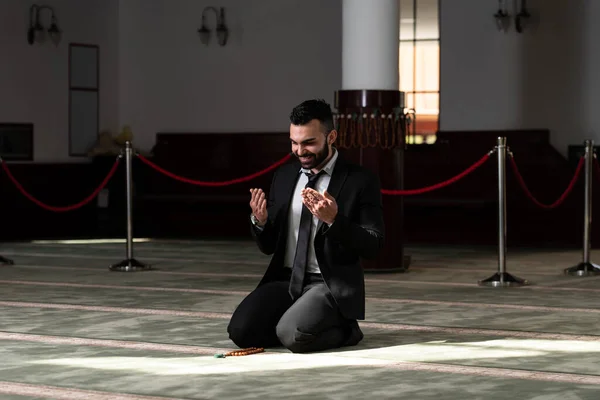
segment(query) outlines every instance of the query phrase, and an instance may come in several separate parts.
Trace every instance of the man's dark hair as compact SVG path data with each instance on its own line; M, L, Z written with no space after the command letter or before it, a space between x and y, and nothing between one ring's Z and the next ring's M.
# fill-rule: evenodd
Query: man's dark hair
M290 120L293 125L304 125L315 119L319 120L322 126L327 134L334 129L333 117L330 105L322 99L306 100L295 107L290 114Z

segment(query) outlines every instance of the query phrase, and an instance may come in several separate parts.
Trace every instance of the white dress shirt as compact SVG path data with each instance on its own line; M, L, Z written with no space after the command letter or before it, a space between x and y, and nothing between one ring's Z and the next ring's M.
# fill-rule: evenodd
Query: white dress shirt
M308 178L304 172L309 171L302 168L299 170L300 176L297 182L288 213L288 228L284 266L288 268L292 268L296 251L301 215L303 205L301 192L308 182ZM316 233L319 220L315 215L312 219L311 237L310 237L306 272L311 273L320 273L319 266L315 255L314 244L314 240ZM337 149L333 148L334 155L322 169L325 171L318 179L314 189L322 194L328 187L331 177L338 155Z

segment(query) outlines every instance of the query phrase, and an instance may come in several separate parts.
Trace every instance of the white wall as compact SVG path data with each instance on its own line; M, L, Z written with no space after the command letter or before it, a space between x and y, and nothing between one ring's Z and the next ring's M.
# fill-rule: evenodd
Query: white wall
M35 122L35 161L74 161L68 155L68 42L98 43L101 53L100 83L101 87L100 128L118 131L124 123L133 126L136 146L149 149L159 131L231 132L285 131L290 107L307 98L323 97L333 103L333 93L341 87L341 0L222 0L218 2L183 0L53 0L49 3L56 8L65 39L59 48L31 46L26 43L29 3L21 0L1 0L0 9L0 122ZM528 2L540 21L536 29L520 36L513 31L506 34L497 31L492 17L498 2L475 0L441 1L441 130L549 128L556 147L564 153L568 144L578 144L588 137L600 142L600 50L600 26L594 22L600 17L600 0L532 0ZM227 47L202 46L196 32L200 25L202 8L208 5L225 6L231 37ZM212 14L208 24L215 26Z
M322 97L333 103L334 91L341 89L341 0L297 0L225 1L213 2L193 0L127 0L120 3L119 25L120 93L120 123L132 125L135 146L148 149L153 145L156 133L161 131L180 132L275 132L288 131L288 115L294 105L308 98ZM202 8L209 5L224 6L226 10L226 21L230 31L230 43L223 48L213 43L206 48L202 45L196 31L201 25ZM210 27L215 27L214 14L210 13L207 21Z
M600 78L597 73L600 69L600 49L596 38L600 37L600 29L595 22L600 16L600 2L595 0L536 0L527 2L536 20L533 29L521 34L516 33L513 28L507 33L497 31L492 17L497 8L497 2L485 2L478 0L454 0L450 2L442 1L441 17L441 72L440 129L445 130L482 130L536 128L550 128L552 144L565 155L569 144L581 144L584 139L590 138L600 141L600 96Z
M95 44L100 45L100 74L101 86L100 128L116 129L118 125L117 84L117 24L118 0L52 0L51 4L56 11L59 25L63 32L63 41L57 48L50 44L29 46L26 37L29 22L29 8L32 3L20 0L1 0L0 5L0 93L0 122L34 122L34 158L38 162L78 160L68 156L68 42L75 42ZM45 10L41 19L48 25L50 16Z
M59 48L31 46L26 43L29 3L21 0L3 0L0 4L0 50L4 61L0 65L0 122L35 122L35 161L78 161L82 159L68 156L68 42L79 42L100 45L100 129L118 132L125 123L133 127L135 145L148 150L153 145L156 133L162 131L226 132L287 131L287 115L293 106L306 98L321 97L333 102L333 93L341 86L341 0L265 0L248 2L234 0L214 2L186 0L53 0L49 3L55 8L65 38ZM196 31L200 27L202 10L207 5L226 6L226 21L230 31L230 43L225 47L202 45ZM208 25L214 27L214 14L209 14Z

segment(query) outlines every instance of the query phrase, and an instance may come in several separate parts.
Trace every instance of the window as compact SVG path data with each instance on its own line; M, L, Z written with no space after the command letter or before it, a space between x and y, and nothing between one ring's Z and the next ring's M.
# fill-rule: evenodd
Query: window
M407 109L414 110L415 116L414 120L409 128L411 135L407 138L408 144L435 143L436 133L439 128L439 94L440 54L439 13L439 0L400 0L399 63L399 90L405 92Z

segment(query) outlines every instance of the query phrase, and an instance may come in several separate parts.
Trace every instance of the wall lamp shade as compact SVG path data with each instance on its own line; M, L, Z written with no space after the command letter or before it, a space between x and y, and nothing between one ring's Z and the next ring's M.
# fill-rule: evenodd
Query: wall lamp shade
M217 32L217 38L220 45L223 46L227 43L228 38L229 34L228 29L223 25L219 25L216 30Z
M498 10L494 15L495 23L496 21L496 26L499 31L507 31L509 27L510 21L510 16L508 12L507 7L503 0L498 0Z
M217 40L220 46L225 46L228 40L229 32L225 24L224 8L222 6L219 11L214 7L206 7L202 13L202 24L201 28L197 30L199 36L202 44L207 45L210 43L211 34L211 30L207 28L206 19L206 13L209 11L214 11L216 19L216 32Z
M53 18L53 20L49 29L48 30L48 36L49 34L51 40L55 46L59 45L62 39L62 32L59 28L56 22L55 18Z
M39 6L34 4L30 8L30 21L27 33L27 40L30 45L35 44L33 43L44 44L49 36L51 42L56 46L58 46L62 39L62 32L58 26L57 20L54 9L49 6ZM49 10L51 13L51 21L50 26L47 30L43 25L40 18L42 10Z
M198 29L198 33L200 37L202 44L207 45L209 44L210 38L210 34L211 34L210 30L206 28L204 23L200 29Z
M523 7L520 12L516 15L515 20L515 28L517 32L522 33L527 26L529 25L529 20L530 22L531 15L524 6ZM526 0L523 0L523 5L525 1Z
M510 17L507 13L502 10L499 9L494 16L496 22L496 26L499 31L505 31L508 29Z
M516 32L523 33L525 29L527 29L532 21L532 17L527 8L527 0L520 0L515 0L513 12ZM507 5L508 0L498 0L498 9L494 16L496 26L499 31L507 32L510 27L510 16ZM517 13L517 6L519 1L520 1L520 8Z

